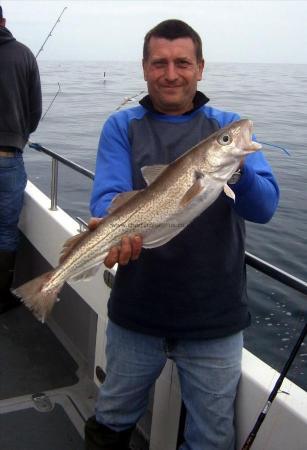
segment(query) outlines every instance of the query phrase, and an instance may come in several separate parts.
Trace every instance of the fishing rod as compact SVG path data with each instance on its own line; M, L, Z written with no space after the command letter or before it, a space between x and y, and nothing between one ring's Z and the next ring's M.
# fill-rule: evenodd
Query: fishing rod
M55 28L60 21L61 18L67 8L68 7L64 7L61 13L58 17L55 23L50 31L47 36L39 50L35 57L37 59L40 53L43 51L44 47L48 40L52 35L52 33ZM60 84L58 81L58 89L56 93L51 101L48 106L44 114L41 119L41 121L44 119L48 112L51 108L56 98L60 92L61 90Z
M307 324L306 322L303 328L298 339L295 344L288 359L285 364L275 385L272 391L269 396L267 401L258 418L252 430L248 436L241 450L248 450L250 449L261 426L278 392L280 387L290 368L292 363L295 358L298 351L307 334Z
M134 100L140 95L146 91L142 90L140 92L130 97L125 97L123 101L115 110L116 111L118 111L123 106L127 103Z
M55 28L60 21L61 18L67 8L68 7L64 7L61 13L57 19L54 25L48 34L42 45L39 50L35 56L36 60L41 52L42 52L45 45L48 40L52 35L52 33Z
M44 114L41 119L41 121L43 120L50 109L60 91L61 91L61 87L59 81L58 84L58 89L55 95L51 101Z

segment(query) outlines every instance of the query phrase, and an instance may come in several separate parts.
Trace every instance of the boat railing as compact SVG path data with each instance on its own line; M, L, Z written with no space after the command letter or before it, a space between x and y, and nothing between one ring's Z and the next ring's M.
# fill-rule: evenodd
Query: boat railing
M50 187L51 210L57 210L58 179L58 164L60 163L85 176L93 180L94 178L94 173L51 150L46 148L40 144L29 142L29 147L50 156L52 159L51 188ZM259 258L247 251L245 254L247 266L248 265L276 280L306 295L307 295L307 282L306 282L271 264L264 260ZM87 225L85 221L79 217L76 218L80 225L86 227ZM107 285L111 285L112 284L109 279Z
M50 195L51 205L50 210L57 210L57 204L58 182L58 168L59 162L64 165L81 174L91 179L94 179L94 173L88 170L76 163L45 147L40 144L36 143L28 142L29 147L45 154L52 158L51 181Z

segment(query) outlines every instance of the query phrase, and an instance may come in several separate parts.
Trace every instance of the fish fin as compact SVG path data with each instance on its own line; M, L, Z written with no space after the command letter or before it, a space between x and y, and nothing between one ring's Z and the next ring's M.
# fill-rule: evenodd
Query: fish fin
M181 199L179 203L180 207L185 207L196 197L203 191L204 185L203 178L197 178L193 185L189 188Z
M34 279L22 285L14 290L13 292L16 296L20 297L28 309L32 311L36 318L42 322L44 322L46 318L50 313L55 303L56 303L58 294L62 287L62 285L50 292L42 292L42 288L50 278L54 272L50 271L45 273Z
M113 199L108 209L108 214L112 213L117 209L124 204L133 197L139 192L142 190L136 190L134 191L124 192L116 195Z
M236 197L234 192L233 191L229 186L230 185L226 184L224 186L224 193L235 202Z
M142 167L141 170L143 177L147 184L148 185L150 185L160 175L167 166L166 164L157 165L147 166Z
M147 249L154 248L161 246L165 244L171 240L180 233L185 226L182 226L182 228L179 224L178 227L173 227L171 230L169 226L168 228L169 228L167 232L163 235L157 236L154 239L152 236L152 240L148 242L144 241L142 247Z
M63 245L62 250L60 255L59 264L62 264L67 258L71 253L73 249L87 237L91 232L90 230L86 230L86 231L80 233L72 237L65 241Z
M99 262L89 268L85 269L84 271L80 272L69 278L70 281L78 281L82 280L86 281L92 278L98 271L102 265L102 263L100 260ZM106 254L103 258L102 256L102 261L107 254L106 252Z

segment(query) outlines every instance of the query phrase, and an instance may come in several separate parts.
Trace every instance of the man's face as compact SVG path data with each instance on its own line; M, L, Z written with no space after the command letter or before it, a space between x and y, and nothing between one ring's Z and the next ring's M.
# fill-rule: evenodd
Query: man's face
M149 55L147 59L143 61L144 79L147 81L148 91L155 108L161 112L173 115L179 115L193 108L193 100L197 87L197 82L201 80L204 67L204 61L197 61L195 46L191 38L180 38L173 40L162 38L151 37L149 44Z

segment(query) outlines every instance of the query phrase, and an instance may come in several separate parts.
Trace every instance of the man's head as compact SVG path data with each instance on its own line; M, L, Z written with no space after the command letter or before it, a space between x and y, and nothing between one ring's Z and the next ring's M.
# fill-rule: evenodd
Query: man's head
M156 109L164 113L175 115L182 114L193 107L193 100L197 87L197 82L201 80L204 67L204 62L202 52L202 43L198 34L188 25L184 22L178 20L172 19L160 23L146 34L144 42L143 53L143 62L144 78L147 82L149 94Z
M1 5L0 6L0 27L5 27L6 23L6 20L3 16L3 11Z
M143 58L144 60L148 59L149 53L149 42L152 37L159 38L164 38L169 40L173 40L179 38L191 38L195 46L196 56L197 59L200 63L203 59L202 48L202 42L200 37L194 29L184 22L180 20L174 19L169 19L171 20L166 20L158 24L145 35L143 49Z

